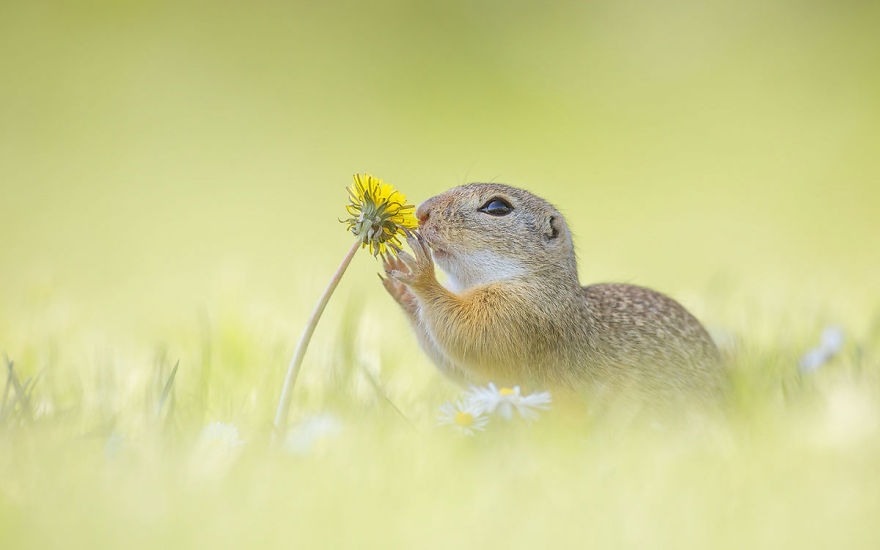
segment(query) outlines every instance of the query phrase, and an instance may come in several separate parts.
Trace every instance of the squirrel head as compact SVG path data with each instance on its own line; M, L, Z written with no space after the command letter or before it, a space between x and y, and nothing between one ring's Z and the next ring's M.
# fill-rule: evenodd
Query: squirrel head
M419 222L419 230L431 248L436 263L450 278L449 284L455 290L463 290L475 286L509 279L538 280L543 284L557 280L561 283L577 283L577 271L573 245L569 228L563 216L553 205L525 190L501 184L472 183L453 188L422 203L415 212Z

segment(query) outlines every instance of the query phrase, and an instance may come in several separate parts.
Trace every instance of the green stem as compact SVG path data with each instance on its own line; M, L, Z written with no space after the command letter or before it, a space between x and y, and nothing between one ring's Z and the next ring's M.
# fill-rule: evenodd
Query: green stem
M328 285L312 313L304 329L288 367L274 421L275 437L281 436L285 428L293 390L304 355L318 321L341 278L361 244L359 241L355 241L331 279Z

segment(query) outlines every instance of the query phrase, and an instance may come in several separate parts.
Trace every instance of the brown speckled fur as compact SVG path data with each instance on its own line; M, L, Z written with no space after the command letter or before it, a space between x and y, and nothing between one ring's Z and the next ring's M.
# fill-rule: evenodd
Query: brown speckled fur
M452 189L423 203L416 212L420 220L419 236L407 240L415 254L386 259L384 286L405 310L424 349L443 372L464 383L518 384L555 389L586 389L658 396L700 394L709 396L718 390L722 378L718 350L701 324L677 302L657 292L637 286L621 284L580 285L571 234L561 213L546 201L526 191L501 184L469 184ZM514 207L508 215L495 217L478 210L493 198L502 198ZM434 261L450 276L446 287L435 276Z

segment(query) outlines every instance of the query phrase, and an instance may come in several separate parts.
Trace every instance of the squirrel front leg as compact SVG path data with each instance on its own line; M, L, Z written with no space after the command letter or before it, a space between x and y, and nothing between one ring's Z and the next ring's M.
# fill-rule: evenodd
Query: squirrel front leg
M459 383L465 383L469 382L465 373L459 368L446 356L442 352L428 333L420 320L418 300L405 284L391 276L392 272L402 272L408 268L399 258L389 255L383 257L384 270L388 276L380 278L386 290L402 308L416 335L420 346L441 371Z
M443 356L454 362L468 365L468 370L476 368L482 371L481 376L508 369L523 360L527 344L510 340L511 330L501 330L497 324L506 320L515 323L515 316L505 314L513 305L493 284L473 289L460 296L438 283L430 250L421 235L416 234L407 240L415 256L401 252L399 258L407 269L392 269L387 272L389 277L404 284L418 302L418 315L421 328Z

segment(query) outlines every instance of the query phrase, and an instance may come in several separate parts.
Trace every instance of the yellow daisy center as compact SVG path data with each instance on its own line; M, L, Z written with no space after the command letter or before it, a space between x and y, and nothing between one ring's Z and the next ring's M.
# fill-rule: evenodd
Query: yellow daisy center
M474 423L474 419L473 415L467 412L461 411L456 414L454 420L455 423L460 426L470 426Z
M511 388L507 387L503 387L499 389L499 394L502 396L508 396L515 395L515 390Z

